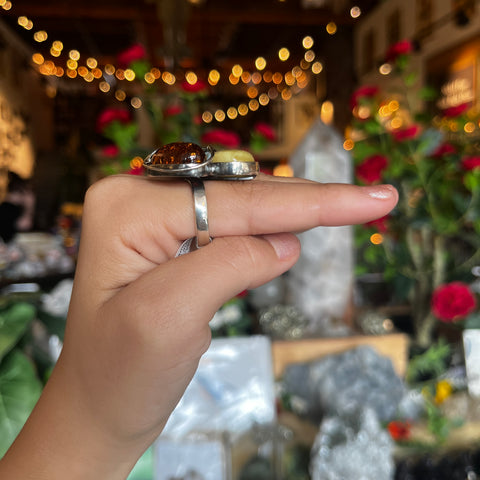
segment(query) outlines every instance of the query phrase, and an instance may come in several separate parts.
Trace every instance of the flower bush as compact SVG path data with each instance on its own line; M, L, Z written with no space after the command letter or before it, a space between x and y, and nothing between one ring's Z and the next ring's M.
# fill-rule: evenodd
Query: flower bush
M378 222L372 222L357 230L358 262L358 273L382 272L386 281L394 287L394 302L408 302L411 306L416 342L427 347L431 342L436 319L430 309L431 296L435 288L445 283L455 281L469 281L471 269L478 260L480 241L480 158L478 144L478 112L468 105L458 105L442 112L436 109L437 92L429 87L420 88L416 72L410 67L414 48L409 42L400 42L389 49L386 58L392 66L391 90L385 92L376 86L363 86L353 93L351 101L353 116L351 131L356 178L359 184L392 183L400 192L399 204L390 215ZM370 240L374 233L378 234L374 243Z

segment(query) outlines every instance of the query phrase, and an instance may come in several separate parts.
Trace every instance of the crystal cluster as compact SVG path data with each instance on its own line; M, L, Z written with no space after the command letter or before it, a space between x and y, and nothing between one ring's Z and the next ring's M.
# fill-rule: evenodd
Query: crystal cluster
M312 480L370 480L374 479L389 480L394 478L395 465L393 459L393 442L386 431L381 426L374 411L370 409L364 409L340 417L336 416L327 418L322 422L312 450L310 467Z

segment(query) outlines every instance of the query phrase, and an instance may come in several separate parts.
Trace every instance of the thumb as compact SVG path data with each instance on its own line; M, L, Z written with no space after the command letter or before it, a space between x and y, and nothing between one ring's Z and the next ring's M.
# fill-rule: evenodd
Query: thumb
M119 292L121 296L125 294L135 299L141 291L142 298L151 298L151 307L156 311L173 308L179 317L186 318L193 316L204 319L208 322L220 306L243 290L254 288L273 279L291 268L298 259L300 252L300 242L294 234L288 232L261 236L236 236L215 238L212 243L200 249L172 260L153 269Z

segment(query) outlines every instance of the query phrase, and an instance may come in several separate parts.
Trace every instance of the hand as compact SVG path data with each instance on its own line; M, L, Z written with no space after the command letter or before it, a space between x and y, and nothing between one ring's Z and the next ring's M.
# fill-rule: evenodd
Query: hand
M298 259L301 246L293 233L321 225L340 225L366 222L387 214L396 205L397 193L391 186L358 187L344 184L322 184L298 179L284 179L262 176L253 181L210 181L205 184L208 203L210 232L214 242L196 251L174 259L175 252L183 240L195 235L191 188L186 182L157 181L131 176L117 176L104 179L89 190L85 199L81 245L62 355L36 409L4 462L5 473L17 472L17 476L1 478L31 478L12 469L20 460L35 439L41 438L46 447L35 458L36 478L62 479L62 463L69 478L124 478L142 453L159 434L196 370L200 358L210 344L209 321L222 304L243 290L257 287L288 270Z

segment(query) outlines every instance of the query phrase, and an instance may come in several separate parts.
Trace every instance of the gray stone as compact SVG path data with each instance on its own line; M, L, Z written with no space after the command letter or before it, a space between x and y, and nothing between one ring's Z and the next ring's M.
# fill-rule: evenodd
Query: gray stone
M342 353L327 356L314 362L301 364L293 364L287 367L285 371L283 382L286 393L293 397L295 404L303 405L303 414L314 421L320 421L324 416L339 415L345 415L364 407L372 409L381 421L387 421L392 419L396 416L399 404L405 393L405 387L403 382L397 375L389 358L380 355L370 346L361 346Z

